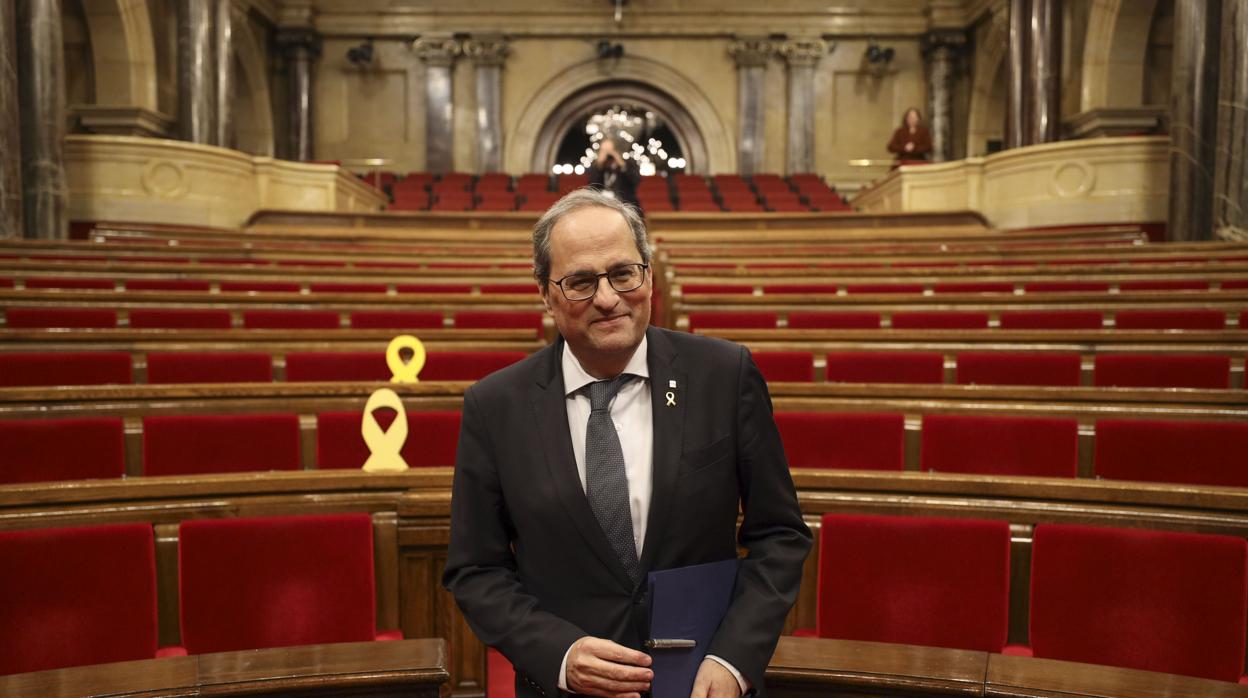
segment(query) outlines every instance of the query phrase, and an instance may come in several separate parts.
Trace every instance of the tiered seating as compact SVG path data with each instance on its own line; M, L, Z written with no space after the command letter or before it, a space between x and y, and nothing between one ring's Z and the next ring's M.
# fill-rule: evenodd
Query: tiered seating
M680 211L703 212L717 212L723 210L715 200L714 196L705 179L699 176L680 173L671 176L675 187L675 200Z
M648 213L659 212L669 212L675 210L672 200L668 179L661 176L642 177L637 189L638 200L642 209Z
M827 185L819 174L792 174L789 179L799 195L807 201L813 210L824 211L848 211L852 209L835 190Z
M731 212L760 213L764 210L757 197L744 178L738 175L722 174L715 175L712 179L726 210Z

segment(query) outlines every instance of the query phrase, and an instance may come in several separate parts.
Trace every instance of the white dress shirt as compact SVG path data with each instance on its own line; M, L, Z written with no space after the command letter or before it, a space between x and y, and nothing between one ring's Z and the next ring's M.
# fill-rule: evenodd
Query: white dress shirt
M625 383L609 406L610 414L620 440L625 466L634 539L638 557L642 554L651 499L653 479L653 431L651 393L647 357L647 340L645 335L622 373L640 377ZM565 342L562 353L561 366L564 383L567 414L574 455L582 489L586 490L585 442L591 403L585 386L598 380L586 371ZM749 686L738 670L727 661L713 655L706 656L725 667L736 679L743 695ZM561 665L558 683L559 690L568 691L566 671L569 648Z

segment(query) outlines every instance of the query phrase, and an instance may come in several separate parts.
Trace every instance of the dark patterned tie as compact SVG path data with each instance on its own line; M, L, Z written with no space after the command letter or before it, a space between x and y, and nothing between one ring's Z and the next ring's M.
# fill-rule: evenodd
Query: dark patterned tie
M629 491L621 444L609 411L610 404L623 385L635 376L624 374L612 380L589 383L591 411L588 421L585 444L586 488L590 506L607 538L634 583L640 582L640 566L637 554L631 515Z

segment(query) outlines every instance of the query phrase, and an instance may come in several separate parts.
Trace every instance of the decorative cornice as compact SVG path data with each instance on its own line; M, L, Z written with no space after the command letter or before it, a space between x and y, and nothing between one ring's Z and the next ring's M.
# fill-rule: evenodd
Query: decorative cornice
M461 52L479 66L502 66L510 52L510 48L506 39L499 37L492 37L488 38L473 38L463 42Z
M461 42L449 37L428 37L417 39L412 42L412 47L417 56L428 65L438 67L450 67L463 52L463 46Z
M963 51L968 43L966 32L959 30L943 29L929 32L922 37L921 44L921 50L924 56L938 50L947 49L957 52Z
M734 60L738 68L755 67L762 67L766 65L773 55L777 53L775 44L764 38L741 38L734 41L728 48L728 53Z
M822 57L826 55L835 47L833 43L814 38L797 38L784 41L778 48L778 53L783 56L789 66L815 66Z
M277 46L285 53L293 53L299 51L304 51L314 58L320 55L322 42L321 36L313 29L301 27L283 27L278 30L274 39Z

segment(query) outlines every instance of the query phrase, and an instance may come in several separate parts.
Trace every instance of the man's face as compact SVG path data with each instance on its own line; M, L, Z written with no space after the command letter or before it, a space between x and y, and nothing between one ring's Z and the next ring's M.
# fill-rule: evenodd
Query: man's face
M649 270L645 270L643 284L635 290L622 293L615 291L606 278L599 279L596 294L589 300L569 301L554 282L571 274L591 273L597 274L617 269L624 265L641 263L642 259L626 221L618 212L608 208L587 206L567 215L556 224L551 233L551 281L542 290L546 309L553 317L558 329L582 364L611 363L629 358L640 343L649 323L652 286Z

